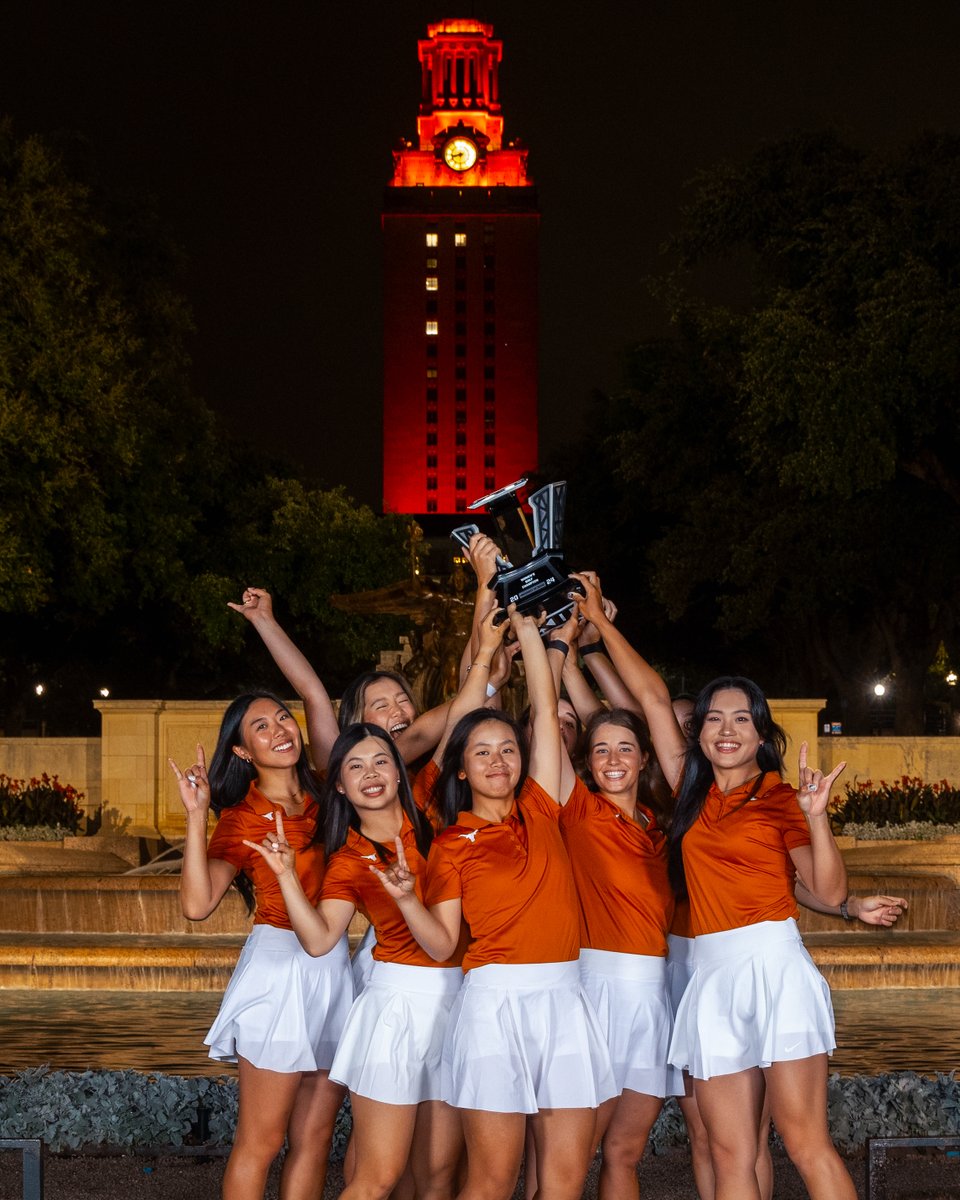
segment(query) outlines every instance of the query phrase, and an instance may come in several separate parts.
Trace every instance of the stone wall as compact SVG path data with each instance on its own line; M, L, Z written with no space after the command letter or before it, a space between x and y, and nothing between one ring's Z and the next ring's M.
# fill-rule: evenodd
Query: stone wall
M12 778L28 780L45 772L50 776L57 775L62 783L72 785L84 794L83 806L87 812L95 812L101 802L101 738L54 738L0 738L0 772Z

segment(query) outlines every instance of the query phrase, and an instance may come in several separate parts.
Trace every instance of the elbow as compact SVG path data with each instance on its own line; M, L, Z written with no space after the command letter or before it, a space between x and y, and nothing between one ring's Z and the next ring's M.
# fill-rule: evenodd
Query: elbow
M184 917L190 921L197 922L205 920L213 910L209 906L205 906L187 898L181 898L181 907Z

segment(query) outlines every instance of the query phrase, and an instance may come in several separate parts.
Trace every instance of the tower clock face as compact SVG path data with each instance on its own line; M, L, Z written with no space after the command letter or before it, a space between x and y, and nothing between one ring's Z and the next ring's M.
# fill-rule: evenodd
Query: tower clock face
M443 158L447 165L455 171L466 171L474 165L477 159L477 148L475 143L467 137L461 136L456 136L447 141L443 149Z

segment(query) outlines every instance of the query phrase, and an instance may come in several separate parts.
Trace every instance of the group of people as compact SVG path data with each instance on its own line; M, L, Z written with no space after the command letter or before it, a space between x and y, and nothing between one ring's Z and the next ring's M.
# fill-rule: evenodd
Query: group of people
M813 1200L853 1200L856 1191L830 1140L826 1118L827 1055L834 1048L831 997L797 933L796 900L844 918L892 925L905 903L896 897L848 897L843 863L830 831L826 806L842 764L825 776L800 749L798 790L782 781L784 740L757 685L740 677L714 681L685 709L622 634L595 575L582 572L572 618L544 641L537 618L513 611L501 622L490 589L498 550L480 534L469 549L478 580L477 603L456 697L419 716L402 676L370 671L345 690L338 717L318 675L275 620L267 592L249 587L234 608L251 622L303 703L312 764L296 721L282 701L265 691L241 696L228 707L208 770L201 746L192 766L174 769L187 818L180 894L186 916L201 921L235 882L255 905L254 924L207 1040L212 1058L239 1063L240 1119L223 1183L225 1200L261 1200L270 1164L286 1141L281 1193L285 1200L320 1197L336 1114L348 1089L353 1121L344 1174L348 1199L507 1200L523 1168L527 1198L577 1200L599 1144L601 1200L636 1200L638 1163L665 1097L678 1096L689 1128L696 1186L701 1200L769 1200L773 1176L765 1146L771 1116ZM530 708L520 724L499 708L499 691L521 655ZM346 934L356 912L368 918L371 936L349 962ZM207 843L208 811L219 819Z

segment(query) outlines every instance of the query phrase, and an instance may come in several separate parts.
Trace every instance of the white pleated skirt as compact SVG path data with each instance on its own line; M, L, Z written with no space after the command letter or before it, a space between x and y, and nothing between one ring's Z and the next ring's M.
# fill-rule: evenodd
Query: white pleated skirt
M672 1011L675 1018L684 992L693 974L694 939L668 933L667 984Z
M405 1105L441 1099L441 1054L449 1016L464 977L460 968L432 968L374 961L369 980L351 1008L330 1072L331 1079L346 1085L352 1093L389 1104Z
M376 934L372 923L367 928L352 954L351 959L355 995L359 996L364 989L372 973L374 964L373 951L376 944Z
M581 949L580 968L582 986L597 1016L609 1050L618 1093L626 1089L660 1098L683 1094L682 1073L668 1064L667 1057L673 1026L673 1015L668 996L665 958L588 949Z
M618 1094L606 1042L596 1016L581 987L578 961L515 965L491 964L469 970L453 1007L442 1055L442 1099L457 1107L495 1112L534 1113L544 1108L592 1108Z
M835 1047L834 1020L829 988L802 944L794 918L779 922L764 922L742 928L696 937L693 975L679 1005L669 1055L672 1065L685 1068L698 1080L782 1061L793 1061L832 1051Z
M246 941L213 1024L205 1040L211 1059L234 1063L239 1055L259 1068L286 1073L329 1069L353 1000L353 984L345 936L326 956L313 957L304 952L294 932L267 925L255 925Z

